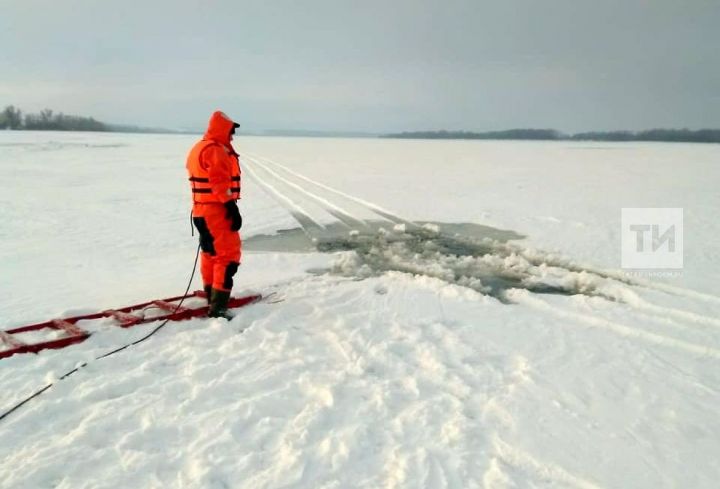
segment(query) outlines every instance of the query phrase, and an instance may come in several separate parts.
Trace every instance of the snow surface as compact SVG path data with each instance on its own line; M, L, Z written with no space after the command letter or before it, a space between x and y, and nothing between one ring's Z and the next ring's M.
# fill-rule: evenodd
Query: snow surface
M240 488L715 487L720 476L720 297L714 288L719 279L720 146L716 145L426 141L254 138L236 140L243 164L244 255L235 293L275 291L282 302L250 305L231 321L200 319L171 324L144 343L101 361L89 360L148 333L157 323L122 330L106 320L80 324L95 333L86 342L63 349L0 359L0 412L84 361L90 364L0 422L0 488L156 487ZM193 136L23 132L0 132L0 167L5 185L0 201L0 329L181 294L189 278L197 237L190 236L188 194L184 163ZM676 277L628 277L619 270L621 207L684 207L686 268Z

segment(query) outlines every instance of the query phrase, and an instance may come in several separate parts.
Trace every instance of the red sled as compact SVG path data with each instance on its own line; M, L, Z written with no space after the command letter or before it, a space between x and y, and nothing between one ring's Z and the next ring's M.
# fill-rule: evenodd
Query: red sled
M125 307L118 309L112 309L93 314L52 320L41 323L19 327L5 331L0 331L0 345L4 345L5 349L0 350L0 359L23 353L36 353L45 349L58 349L73 344L82 342L90 336L91 332L82 329L76 323L82 320L91 320L103 318L114 318L120 327L126 328L145 323L157 321L177 321L206 316L208 311L208 306L193 308L179 306L171 302L192 298L206 298L205 291L197 291L189 295L173 297ZM12 335L44 329L51 329L65 334L60 338L34 343L26 343ZM257 302L262 299L262 295L257 294L229 299L228 304L229 309L242 307ZM147 317L135 315L138 311L143 312L149 308L159 308L168 314Z

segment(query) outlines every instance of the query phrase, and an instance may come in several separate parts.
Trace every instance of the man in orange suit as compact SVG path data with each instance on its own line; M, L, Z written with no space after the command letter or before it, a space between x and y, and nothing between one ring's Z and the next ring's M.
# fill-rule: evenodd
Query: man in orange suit
M201 273L204 287L209 303L209 316L231 318L227 310L227 306L233 284L233 278L239 267L241 256L241 240L239 231L243 222L236 202L240 197L240 179L241 175L238 154L231 144L235 129L240 126L222 112L216 111L211 116L207 130L202 139L194 145L187 158L187 168L192 191L193 205L193 222L200 235L201 259Z

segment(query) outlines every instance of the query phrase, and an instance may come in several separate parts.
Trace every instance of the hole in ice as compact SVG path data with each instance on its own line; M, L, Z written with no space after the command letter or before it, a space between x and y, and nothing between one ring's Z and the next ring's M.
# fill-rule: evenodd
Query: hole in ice
M243 249L253 251L297 252L326 251L340 251L332 247L343 246L343 241L351 237L364 240L379 233L397 235L403 232L414 232L405 224L394 225L385 221L363 221L363 226L356 229L349 229L346 224L339 222L328 224L322 229L313 223L301 221L303 227L279 230L274 234L258 234L243 239ZM416 224L429 236L436 234L441 234L445 237L454 236L479 240L490 240L501 243L525 238L525 236L515 232L472 223L457 223L421 222ZM346 243L348 250L356 248L354 243ZM462 251L463 246L459 246L458 251Z
M537 293L563 294L567 295L593 293L599 277L592 276L585 272L563 267L559 263L538 258L538 251L531 257L525 256L519 247L509 245L510 241L525 238L519 233L471 223L443 223L437 222L394 224L384 221L366 221L362 229L350 229L341 223L330 224L322 228L298 228L279 231L276 235L254 235L244 242L247 250L290 252L304 252L317 251L338 254L331 270L317 271L361 278L379 275L390 270L437 278L449 283L467 287L507 303L505 292L509 289L524 289Z

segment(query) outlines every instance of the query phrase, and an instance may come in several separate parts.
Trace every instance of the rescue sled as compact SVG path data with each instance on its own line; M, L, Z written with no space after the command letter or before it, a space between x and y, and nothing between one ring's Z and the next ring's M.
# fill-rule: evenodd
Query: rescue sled
M138 304L117 309L111 309L96 313L85 315L52 320L36 324L23 326L0 332L0 359L22 353L36 353L45 349L57 349L81 342L88 338L92 333L83 329L76 324L80 321L107 318L114 318L118 326L126 328L149 322L162 321L179 321L207 315L208 305L194 308L181 306L172 302L193 298L206 298L205 291L197 291L185 296L180 296ZM20 334L41 330L53 330L61 335L61 337L33 343L23 341L15 336ZM228 309L239 308L257 302L262 299L262 295L257 294L234 298L231 297L228 303ZM167 313L158 315L145 315L148 309L158 309Z

